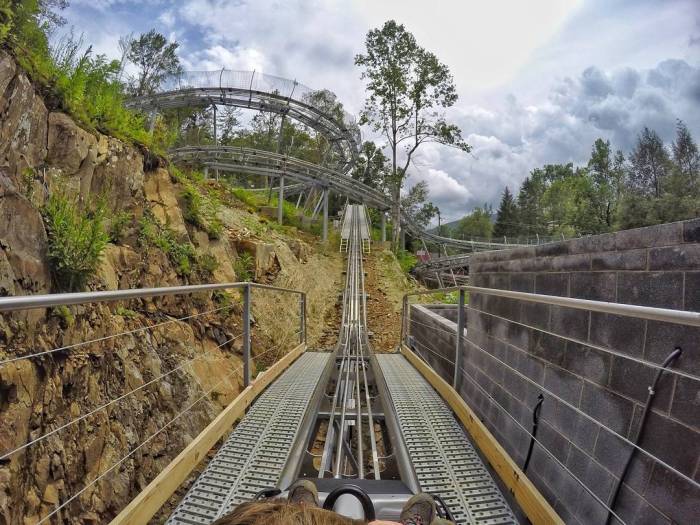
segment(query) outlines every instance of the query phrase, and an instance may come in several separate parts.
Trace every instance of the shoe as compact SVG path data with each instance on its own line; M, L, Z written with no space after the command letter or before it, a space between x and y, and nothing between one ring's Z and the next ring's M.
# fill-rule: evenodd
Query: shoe
M316 485L311 481L303 479L299 479L290 486L288 490L288 502L303 504L319 507L319 502L318 493Z
M419 493L410 498L404 506L400 516L399 521L402 525L429 525L437 517L436 505L434 500L429 494Z

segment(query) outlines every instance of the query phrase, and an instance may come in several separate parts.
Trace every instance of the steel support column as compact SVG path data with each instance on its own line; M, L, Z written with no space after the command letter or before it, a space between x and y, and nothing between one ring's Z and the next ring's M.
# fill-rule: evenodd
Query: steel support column
M325 187L323 195L323 218L322 235L322 239L325 243L328 239L328 213L329 189Z
M251 288L250 284L246 284L243 289L243 373L244 388L250 384L251 378L250 360L251 352L250 312L251 310Z
M382 211L381 214L381 242L386 242L386 216L384 211Z
M285 178L283 174L279 180L278 208L277 213L278 217L278 222L281 226L283 223L283 212L284 192Z

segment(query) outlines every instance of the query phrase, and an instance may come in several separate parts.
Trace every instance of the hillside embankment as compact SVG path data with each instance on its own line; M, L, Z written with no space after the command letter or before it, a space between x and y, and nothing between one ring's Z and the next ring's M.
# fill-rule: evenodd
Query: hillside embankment
M229 292L26 311L0 316L0 363L23 355L45 352L42 356L0 364L0 456L36 439L34 444L0 461L0 525L32 524L87 487L60 515L61 523L105 523L119 512L241 389L241 294ZM308 291L308 335L310 347L317 344L341 286L342 259L336 250L323 248L314 236L274 225L240 200L224 184L190 178L144 150L104 135L82 129L67 115L49 108L11 57L0 50L0 295L46 294L65 290L59 264L79 264L80 253L67 262L66 246L56 246L66 236L55 210L63 210L51 196L59 195L93 225L100 212L108 239L94 272L86 276L84 289L104 290L250 280ZM295 344L298 326L298 299L256 289L253 293L253 353L262 368ZM98 482L88 485L165 425L169 425ZM192 409L169 424L184 408L192 404ZM45 438L49 432L65 424L65 428Z

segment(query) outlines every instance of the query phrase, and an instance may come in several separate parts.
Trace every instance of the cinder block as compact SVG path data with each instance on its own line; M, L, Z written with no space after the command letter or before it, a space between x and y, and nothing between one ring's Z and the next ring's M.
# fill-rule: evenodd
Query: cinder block
M683 274L679 272L619 272L617 282L617 299L619 303L677 309L682 309L683 303Z
M649 389L658 370L626 358L615 356L613 359L608 388L613 391L642 403L646 402ZM674 378L672 374L667 373L662 375L656 388L653 403L653 407L657 410L668 412L674 385Z
M592 455L600 429L599 425L577 412L572 408L551 396L545 396L541 416L547 420L574 444L579 448L588 454Z
M529 352L535 356L555 365L562 366L566 361L566 341L559 337L543 332L535 330L532 334L530 341Z
M565 358L560 365L569 371L597 384L603 386L608 384L612 360L612 355L589 346L568 341L566 344Z
M601 427L596 441L593 455L598 462L603 465L614 474L619 475L623 468L632 447L618 437Z
M681 524L697 523L700 515L700 489L682 479L662 466L656 465L643 496L653 505L666 515L672 519L674 523Z
M682 223L677 222L617 232L615 235L615 250L623 250L674 245L682 243L683 233L683 228Z
M619 493L615 508L615 513L628 524L647 524L670 525L670 520L665 516L655 509L641 496L623 483Z
M661 270L665 271L676 270L700 270L700 244L683 244L682 245L651 249L649 253L649 270Z
M540 273L536 275L535 282L535 293L540 294L566 297L569 293L569 273Z
M520 322L529 326L545 330L549 330L549 323L551 306L543 303L535 303L526 301L522 301L520 316Z
M586 271L591 269L591 258L589 254L575 254L573 255L569 255L554 257L552 263L552 269L555 271Z
M689 243L700 243L700 218L689 220L683 223L683 238L684 242Z
M700 327L693 327L655 321L648 321L644 358L660 365L676 347L682 348L684 353L675 361L673 367L694 374L700 374L700 360L697 356L698 341L700 341Z
M700 440L697 432L662 415L652 411L648 417L643 435L640 442L640 446L678 470L691 477L695 474L695 468L697 460L700 455Z
M570 296L575 298L611 302L615 302L616 296L616 274L613 272L579 272L571 275Z
M506 340L512 345L527 352L531 345L531 340L535 331L528 327L518 323L511 323L513 322L507 324Z
M544 374L544 386L546 390L575 406L578 406L581 395L581 391L583 387L583 380L579 377L555 366L546 366Z
M588 338L588 330L589 326L590 312L585 310L556 306L551 306L550 330L555 333L561 335L581 341L586 341Z
M584 383L580 407L583 411L601 424L626 437L631 422L634 403L619 395L605 389L586 382Z
M611 251L615 249L615 234L612 233L583 237L569 241L570 253L594 253L598 252Z
M554 242L536 246L535 249L535 253L536 257L555 256L566 255L570 253L570 247L568 243L564 241L560 242Z
M698 272L685 272L684 308L684 310L700 312L700 271Z
M573 446L566 461L566 465L573 474L577 477L597 496L604 501L608 501L615 478L609 471L595 461L591 456Z
M534 293L535 287L535 281L534 274L530 273L519 273L510 275L510 289L514 291L524 292L529 293Z
M543 384L544 370L544 365L538 360L523 352L521 352L518 358L517 368L524 376L541 385Z
M643 351L644 327L645 321L641 319L602 313L591 312L590 342L596 345L616 350L624 353L641 357Z
M671 416L688 425L700 428L700 382L684 377L675 377L676 384L671 407ZM698 439L700 439L700 432L698 432Z
M631 270L638 271L647 269L647 263L648 249L635 249L637 250L615 251L596 253L592 253L592 268L595 271L612 270Z

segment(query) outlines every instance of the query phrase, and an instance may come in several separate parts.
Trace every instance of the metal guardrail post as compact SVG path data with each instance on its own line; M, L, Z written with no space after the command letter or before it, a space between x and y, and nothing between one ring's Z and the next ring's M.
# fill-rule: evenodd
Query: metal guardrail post
M457 337L455 359L455 366L453 382L453 388L457 391L459 390L461 375L460 373L463 354L463 336L465 320L465 311L464 307L465 303L465 290L460 287L459 294L457 327Z
M250 312L251 304L251 288L250 284L246 284L243 289L243 373L244 388L250 384L251 378L250 362L251 350Z
M302 293L300 296L300 343L306 343L306 294Z

